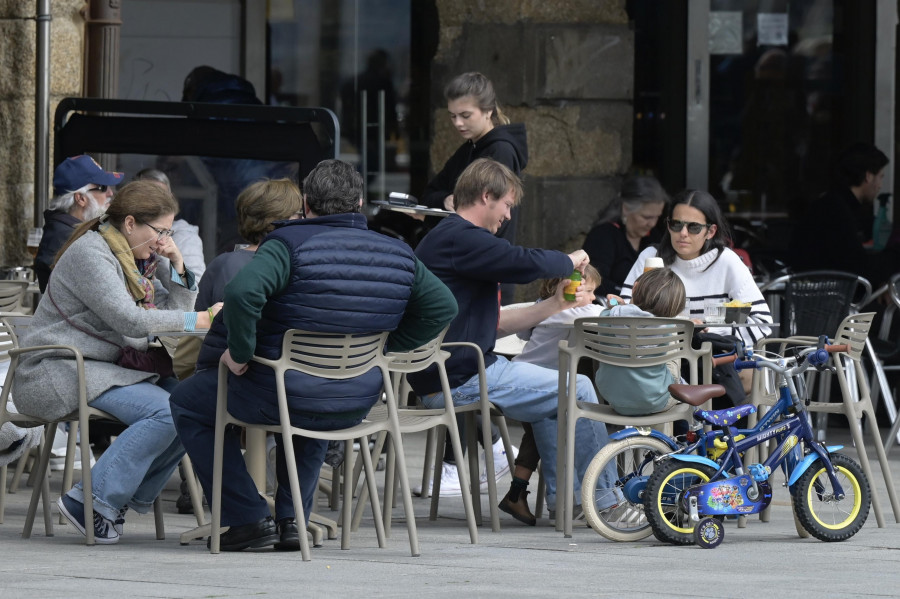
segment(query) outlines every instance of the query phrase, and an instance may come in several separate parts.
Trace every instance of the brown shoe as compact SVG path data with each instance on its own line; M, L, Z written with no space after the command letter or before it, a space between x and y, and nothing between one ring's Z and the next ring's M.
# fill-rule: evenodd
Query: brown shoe
M502 499L498 506L500 510L505 512L521 522L531 526L536 526L536 519L529 509L527 502L527 497L528 491L522 490L519 494L518 500L514 501L510 498L511 491Z

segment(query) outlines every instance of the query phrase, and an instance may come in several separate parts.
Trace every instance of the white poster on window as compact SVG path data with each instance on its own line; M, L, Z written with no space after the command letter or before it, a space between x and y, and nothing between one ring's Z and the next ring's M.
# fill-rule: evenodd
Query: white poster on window
M788 13L759 13L757 16L758 45L781 46L786 46L788 43Z
M741 54L743 50L742 43L742 13L738 11L711 11L709 21L709 54Z

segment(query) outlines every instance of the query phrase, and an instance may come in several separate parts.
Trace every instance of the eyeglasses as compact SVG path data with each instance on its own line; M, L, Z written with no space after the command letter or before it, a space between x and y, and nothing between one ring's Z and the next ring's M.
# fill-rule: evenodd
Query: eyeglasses
M90 188L86 190L87 192L98 191L101 193L106 193L109 187L110 186L104 185L99 185L96 187Z
M667 225L669 230L674 233L680 233L685 226L687 226L688 233L694 235L701 233L705 227L707 229L712 225L703 223L680 221L682 220L675 220L667 219Z
M172 236L174 232L170 229L160 229L146 222L141 223L153 229L157 233L159 241Z

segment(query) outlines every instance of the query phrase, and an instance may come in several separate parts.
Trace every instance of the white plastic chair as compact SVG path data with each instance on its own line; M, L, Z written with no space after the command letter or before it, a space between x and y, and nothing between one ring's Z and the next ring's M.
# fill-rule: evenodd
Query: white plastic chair
M457 425L456 413L452 402L446 402L444 408L436 409L406 406L405 401L411 390L406 378L408 374L422 371L435 364L445 397L451 397L445 363L451 354L439 348L447 331L446 327L437 337L419 348L406 352L392 352L388 354L395 396L399 403L399 421L401 433L429 432L442 428L449 435L457 464L463 464L464 457ZM384 512L385 529L389 535L391 524L391 509L395 484L395 461L393 457L393 450L389 448L386 462ZM462 496L471 543L477 543L476 519L470 494L463 492ZM364 486L360 493L353 519L353 530L357 529L362 516L362 507L367 490ZM380 434L371 453L376 456L380 454L385 435ZM469 477L464 469L459 469L460 483L464 489L469 486ZM437 519L437 502L433 501L429 519L433 521ZM437 455L434 472L439 472L441 456ZM374 409L384 411L386 406L379 405ZM443 443L442 434L438 439L438 443Z
M807 411L831 414L843 414L847 419L853 441L863 470L870 482L874 480L866 449L861 422L862 418L866 417L871 440L875 449L896 521L900 524L900 508L884 446L878 428L862 361L870 328L876 313L849 314L839 325L833 340L833 344L847 344L851 347L848 353L834 354L832 362L841 391L842 402L810 401ZM794 344L808 344L817 342L816 337L794 336L796 337L767 339L757 350L762 351L768 346L778 345L777 353L782 353L787 346ZM772 391L764 387L761 377L755 377L751 401L756 405L770 405L774 403ZM872 492L872 505L878 526L885 527L879 494Z
M44 426L44 436L40 457L35 471L36 481L30 502L23 531L23 538L30 538L36 513L38 498L42 499L46 536L53 536L52 520L50 516L49 485L47 470L58 423L70 422L73 426L71 431L62 488L63 493L71 487L76 431L80 429L85 439L89 437L89 421L99 419L119 422L116 418L105 412L91 407L87 404L83 356L79 349L71 346L59 345L38 346L23 348L18 347L18 337L31 322L31 316L8 316L0 319L0 340L5 340L10 362L9 370L0 395L0 424L11 421L21 427ZM73 392L77 393L79 401L79 410L60 418L51 420L7 412L6 406L19 358L22 354L50 349L67 351L73 354L77 366L78 387ZM84 511L86 515L93 513L93 496L88 490L92 488L91 468L82 468L82 481L84 489ZM157 497L154 507L157 540L163 540L165 536L161 505ZM90 465L91 449L88 443L81 443L81 463ZM85 527L87 545L95 545L93 526L89 525Z
M643 367L663 364L673 360L687 360L689 367L689 383L698 384L698 363L703 365L703 383L711 382L711 344L705 342L698 351L691 346L694 324L688 319L670 318L595 317L575 320L574 345L568 346L565 341L560 342L556 517L556 529L563 531L566 537L572 537L572 507L574 503L574 454L575 426L578 418L587 418L608 424L637 427L658 425L681 420L690 420L695 407L687 404L679 404L665 411L645 416L622 416L607 405L583 403L576 400L576 379L578 363L582 357L621 367Z
M250 359L273 369L277 390L280 424L272 425L242 422L227 412L228 367L220 363L219 373L214 455L210 552L216 554L220 549L222 469L225 426L231 424L281 434L285 440L283 444L297 522L305 522L293 447L289 440L294 435L320 439L345 441L345 472L352 472L353 457L352 440L359 440L362 448L368 436L385 431L391 436L397 463L412 557L419 555L415 518L405 462L397 404L390 378L389 360L383 352L388 332L363 335L318 333L293 329L285 332L280 359L270 360L255 356ZM378 367L383 376L386 411L375 411L358 424L347 428L325 431L303 429L292 426L286 397L285 374L291 370L328 379L351 379ZM366 451L361 451L372 507L379 547L384 547L385 537L371 455ZM354 486L352 476L344 476L342 519L342 549L348 549ZM310 561L309 542L306 534L300 534L302 560Z

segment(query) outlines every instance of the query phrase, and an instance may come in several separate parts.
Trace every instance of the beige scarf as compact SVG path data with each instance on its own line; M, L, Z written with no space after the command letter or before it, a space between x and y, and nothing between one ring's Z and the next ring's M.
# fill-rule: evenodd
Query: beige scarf
M146 309L154 309L154 290L151 278L156 269L157 258L154 253L149 260L144 261L143 274L139 268L126 238L115 226L105 222L99 225L98 231L108 245L120 264L125 274L127 288L136 302Z

